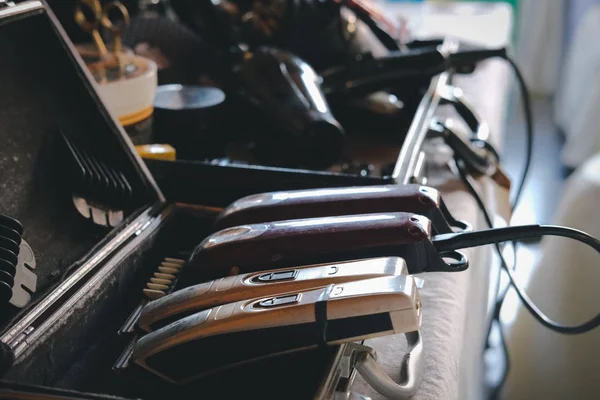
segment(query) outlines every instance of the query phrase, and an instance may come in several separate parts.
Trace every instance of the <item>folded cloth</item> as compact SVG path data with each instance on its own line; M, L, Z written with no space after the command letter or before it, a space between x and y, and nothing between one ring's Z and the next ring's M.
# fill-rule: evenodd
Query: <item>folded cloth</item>
M543 398L548 400L557 399L597 399L600 392L600 381L598 377L600 362L597 350L600 345L600 328L581 335L564 335L552 332L539 324L521 307L513 326L507 333L512 368L503 395L507 399L524 399ZM540 308L557 322L573 325L589 320L600 311L600 292L598 288L600 281L600 256L592 249L576 241L562 238L547 237L542 240L540 260L533 269L526 291ZM600 214L597 208L597 202L600 197L600 152L582 165L567 179L553 223L582 230L595 237L600 237Z
M600 4L589 8L586 14L576 28L574 36L567 50L560 85L556 94L554 108L554 120L564 133L566 137L566 142L561 154L561 160L565 165L575 168L600 150L600 131L598 127L600 120L597 111L600 107L600 78L597 72L600 61L600 46L590 46L590 39L600 35Z

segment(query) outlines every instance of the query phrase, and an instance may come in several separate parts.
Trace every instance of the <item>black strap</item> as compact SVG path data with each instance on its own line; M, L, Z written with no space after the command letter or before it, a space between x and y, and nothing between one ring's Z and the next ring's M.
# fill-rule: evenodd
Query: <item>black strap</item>
M0 342L0 379L12 368L14 361L14 352L12 348L8 345L3 342Z
M332 291L335 285L331 284L324 291L315 304L315 323L317 327L318 337L318 342L319 348L324 349L328 347L327 340L327 302Z

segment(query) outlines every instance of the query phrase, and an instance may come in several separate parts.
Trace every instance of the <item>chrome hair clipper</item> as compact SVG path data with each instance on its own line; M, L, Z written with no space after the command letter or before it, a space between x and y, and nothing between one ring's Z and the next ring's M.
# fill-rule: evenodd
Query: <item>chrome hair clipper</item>
M394 276L408 273L404 260L397 257L387 257L328 264L312 265L290 268L262 271L254 273L231 276L185 288L148 303L142 310L138 322L139 327L149 332L181 318L208 308L252 298L277 295L284 293L317 288L340 283L385 276Z
M187 383L200 376L269 356L311 348L348 342L385 335L416 331L421 327L421 306L415 281L411 276L401 275L339 284L314 290L294 292L272 297L264 297L227 304L206 310L181 319L143 337L135 344L132 359L140 366L173 383Z

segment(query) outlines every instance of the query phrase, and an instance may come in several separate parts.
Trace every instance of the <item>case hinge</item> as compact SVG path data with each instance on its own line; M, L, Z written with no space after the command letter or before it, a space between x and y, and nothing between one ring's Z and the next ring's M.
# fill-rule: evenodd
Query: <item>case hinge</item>
M135 236L139 236L143 231L149 227L154 220L156 218L151 218L151 219L147 221L135 232Z
M26 340L29 335L33 332L35 328L32 326L28 326L27 328L23 330L20 334L9 342L7 344L12 348L15 353L20 352L24 349L27 345L28 344Z

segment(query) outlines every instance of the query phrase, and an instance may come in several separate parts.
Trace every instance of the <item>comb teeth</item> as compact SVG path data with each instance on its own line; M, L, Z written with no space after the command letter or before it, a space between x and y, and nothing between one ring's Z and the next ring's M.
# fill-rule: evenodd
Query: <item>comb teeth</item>
M17 266L19 258L22 228L21 223L6 215L0 214L0 305L10 301L14 294L14 288Z
M163 297L172 290L177 276L184 265L185 261L181 259L171 258L164 258L160 265L158 266L158 270L146 285L147 286L143 290L144 295L150 300L154 300Z
M37 277L34 271L36 267L35 258L32 249L21 236L23 232L23 226L19 221L7 215L0 214L0 304L9 303L18 308L23 308L28 304L31 299L32 294L36 292L37 286Z

